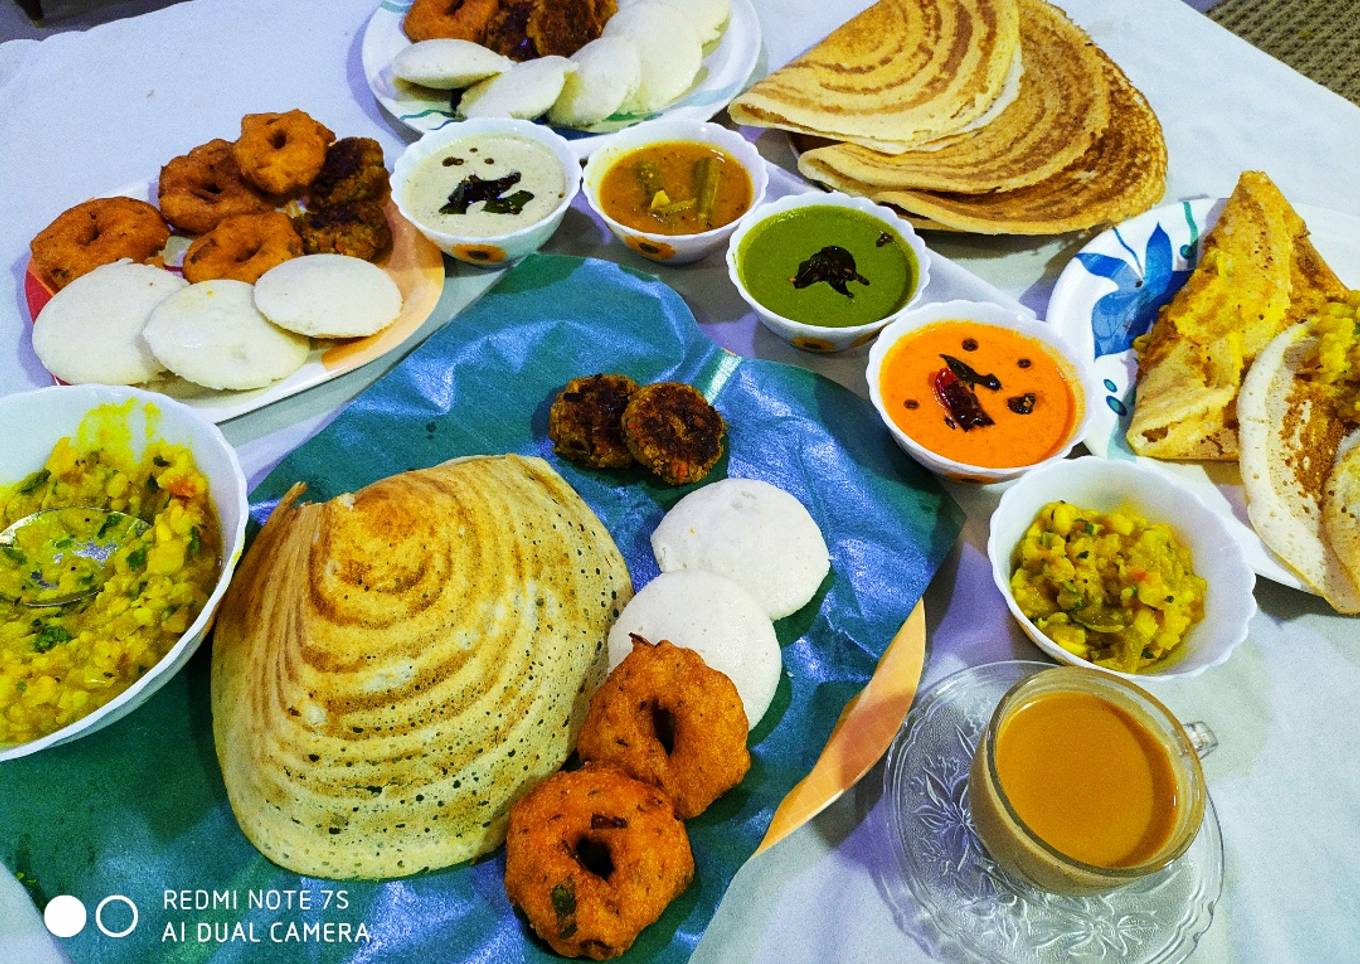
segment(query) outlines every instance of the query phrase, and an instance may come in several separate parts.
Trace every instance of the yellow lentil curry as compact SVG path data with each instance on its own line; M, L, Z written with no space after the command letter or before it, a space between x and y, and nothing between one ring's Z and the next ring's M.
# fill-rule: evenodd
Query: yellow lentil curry
M104 406L88 415L75 438L61 438L40 470L0 491L0 529L39 510L80 506L122 512L150 523L146 530L123 541L104 565L94 567L62 549L87 536L80 512L53 514L31 532L22 527L14 544L0 549L0 745L26 742L66 726L115 698L161 660L198 616L211 593L218 572L219 536L206 482L186 447L150 440L138 460L133 457L127 420L132 401L122 406ZM68 596L108 575L98 593L64 606L30 607L20 601L44 602L54 597L32 594L36 584ZM147 409L148 429L155 410Z
M1101 512L1058 501L1042 507L1015 550L1011 589L1022 612L1052 641L1075 655L1106 668L1133 673L1159 662L1180 645L1189 629L1203 618L1206 582L1193 571L1191 555L1167 524L1151 522L1131 512Z

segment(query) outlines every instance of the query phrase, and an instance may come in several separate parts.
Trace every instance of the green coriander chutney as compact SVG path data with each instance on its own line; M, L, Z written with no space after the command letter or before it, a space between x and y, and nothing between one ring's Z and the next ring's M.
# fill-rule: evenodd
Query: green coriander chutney
M914 255L899 235L881 220L865 212L831 205L813 205L780 212L757 224L744 239L737 253L738 274L750 295L769 310L791 320L820 327L843 328L876 322L900 309L913 295L919 274Z

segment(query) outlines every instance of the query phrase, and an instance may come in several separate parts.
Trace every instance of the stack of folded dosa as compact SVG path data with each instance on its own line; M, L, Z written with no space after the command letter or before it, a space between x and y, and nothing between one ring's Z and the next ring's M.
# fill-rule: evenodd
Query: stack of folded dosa
M1150 332L1137 342L1139 369L1134 412L1126 440L1137 454L1162 459L1237 460L1238 454L1236 399L1247 367L1268 342L1287 327L1308 318L1329 300L1342 298L1347 291L1310 242L1306 225L1264 172L1244 172L1214 226L1205 237L1199 263L1185 285L1161 311Z
M224 603L213 646L212 695L216 748L232 807L246 836L271 860L298 873L334 878L399 876L448 865L486 852L502 842L509 804L563 764L574 742L591 694L606 674L606 633L632 591L626 566L604 526L566 482L541 459L503 456L465 459L392 477L326 503L298 505L299 485L282 500L249 551Z
M989 234L1054 234L1119 221L1151 207L1163 195L1167 152L1157 116L1119 68L1057 8L1042 0L881 0L798 60L766 78L731 104L732 117L742 123L776 127L835 141L806 151L799 160L800 172L833 188L897 207L917 226ZM915 99L905 99L879 75L892 64L883 54L895 42L918 55L960 46L921 78ZM1002 64L1021 73L1012 98L1006 97ZM960 111L956 89L968 90L967 111ZM993 66L984 76L976 66L979 57Z

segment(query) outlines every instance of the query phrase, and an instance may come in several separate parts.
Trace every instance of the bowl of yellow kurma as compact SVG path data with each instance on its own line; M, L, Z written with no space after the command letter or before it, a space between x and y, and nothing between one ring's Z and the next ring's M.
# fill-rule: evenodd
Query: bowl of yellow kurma
M242 550L247 513L246 482L235 453L217 427L174 399L132 388L84 385L55 387L0 399L0 531L21 520L31 520L0 540L0 761L37 752L102 728L137 708L186 663L206 634Z

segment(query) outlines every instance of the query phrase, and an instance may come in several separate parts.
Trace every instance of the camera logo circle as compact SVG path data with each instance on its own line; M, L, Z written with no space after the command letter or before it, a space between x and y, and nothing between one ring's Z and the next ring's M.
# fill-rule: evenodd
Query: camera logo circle
M87 910L80 898L70 895L60 895L51 899L46 905L43 915L45 924L50 933L59 938L67 938L74 937L82 931L87 921Z
M116 894L105 897L96 907L94 916L96 925L102 934L108 937L117 939L126 937L134 931L138 923L139 915L137 907L131 899L123 895ZM131 914L130 921L123 930L113 930L104 922L105 908L112 903L118 903L125 904Z

